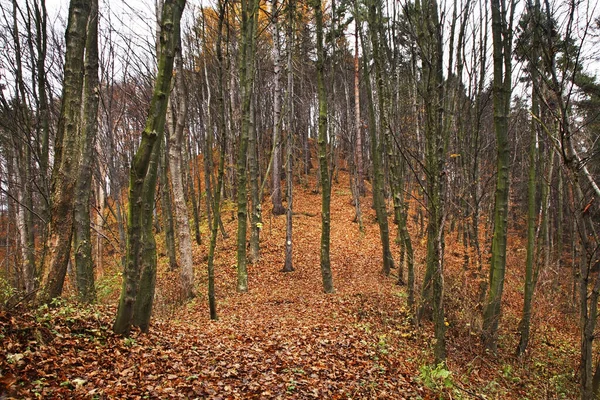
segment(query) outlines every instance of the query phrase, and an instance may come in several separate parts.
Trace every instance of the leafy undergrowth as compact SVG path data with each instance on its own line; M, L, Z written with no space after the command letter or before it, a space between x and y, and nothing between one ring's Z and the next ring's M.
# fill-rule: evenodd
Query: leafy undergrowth
M413 399L576 398L576 331L572 316L562 310L561 296L539 296L529 354L519 360L512 356L519 336L515 334L522 300L522 274L518 251L509 252L504 315L501 326L498 357L484 352L479 343L478 277L474 267L463 267L462 246L449 233L446 248L446 302L448 326L448 365L432 365L432 328L428 322L414 328L406 304L406 287L396 286L396 278L382 276L379 232L368 200L364 200L364 234L352 222L354 214L349 190L335 185L332 194L332 234L331 257L336 293L331 295L322 294L319 264L320 219L320 195L298 188L295 200L293 273L282 273L286 219L265 213L261 238L261 260L249 268L249 293L240 294L235 292L235 220L225 211L224 222L229 236L219 241L216 275L219 321L209 321L206 297L206 241L194 249L198 297L183 305L177 303L177 272L167 271L165 259L160 260L153 322L149 334L134 332L128 339L112 334L116 292L102 287L108 303L84 308L67 299L55 307L27 311L14 309L0 313L0 398L207 398L219 399L252 398L344 399L351 398ZM418 237L418 229L411 225L417 262L417 277L423 276L424 240ZM540 282L541 289L554 282L551 276ZM514 238L509 245L518 250L524 245ZM119 271L105 272L111 283Z

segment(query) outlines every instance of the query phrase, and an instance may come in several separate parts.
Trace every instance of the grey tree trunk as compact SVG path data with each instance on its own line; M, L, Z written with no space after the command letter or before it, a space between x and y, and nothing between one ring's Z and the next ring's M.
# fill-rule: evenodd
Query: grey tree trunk
M254 104L255 106L255 96L253 95L251 100L250 115L248 161L250 176L251 202L251 212L250 219L251 225L250 244L250 254L249 259L252 264L259 262L260 252L260 234L262 213L261 212L262 207L260 198L262 197L259 192L258 150L256 126Z
M365 192L363 164L363 141L362 139L363 131L360 108L360 74L359 51L359 30L358 25L355 25L355 33L354 38L355 42L354 63L354 93L355 119L356 149L355 153L358 188L359 196L363 196Z

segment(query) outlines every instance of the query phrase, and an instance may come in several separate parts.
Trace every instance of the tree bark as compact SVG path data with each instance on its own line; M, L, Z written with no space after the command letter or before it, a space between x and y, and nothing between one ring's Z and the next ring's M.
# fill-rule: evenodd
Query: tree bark
M355 152L358 189L359 195L363 196L365 193L364 177L363 164L363 150L362 152L363 143L362 139L363 131L360 108L360 82L359 47L359 30L358 25L355 25L355 33L354 38L355 42L354 61L354 91L355 121L356 147Z

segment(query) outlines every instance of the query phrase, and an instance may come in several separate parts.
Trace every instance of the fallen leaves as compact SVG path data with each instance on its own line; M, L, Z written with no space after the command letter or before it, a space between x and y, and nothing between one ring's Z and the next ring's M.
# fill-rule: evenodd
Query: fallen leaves
M183 398L237 399L400 399L437 398L418 381L419 367L430 362L431 331L427 324L418 330L412 325L404 290L394 285L394 280L380 275L381 253L378 228L375 223L366 224L364 235L352 221L354 211L346 194L333 196L331 258L336 294L322 294L319 266L320 221L320 203L317 196L302 191L295 196L296 211L303 217L294 218L294 272L282 274L285 233L285 217L265 217L261 238L261 260L249 267L249 293L235 293L235 237L220 238L215 265L219 321L209 321L206 297L205 246L196 247L194 253L199 296L187 305L176 307L169 301L176 279L175 273L159 269L156 311L149 334L143 335L136 331L128 339L113 335L114 305L79 308L66 301L60 307L16 314L0 313L0 398L87 398L172 399ZM449 311L449 352L455 370L470 372L453 376L495 393L501 398L515 398L536 388L535 382L499 380L494 361L481 362L470 327L460 331L459 306ZM447 288L457 288L450 300L458 301L466 296L467 283L448 277ZM449 258L448 270L455 264L462 268L461 254ZM478 365L468 360L456 365L460 355L473 355ZM234 232L235 221L225 221L228 232ZM494 377L503 385L500 389L489 386ZM449 236L447 247L461 248ZM423 257L423 249L416 247L417 260ZM365 207L364 213L374 213Z

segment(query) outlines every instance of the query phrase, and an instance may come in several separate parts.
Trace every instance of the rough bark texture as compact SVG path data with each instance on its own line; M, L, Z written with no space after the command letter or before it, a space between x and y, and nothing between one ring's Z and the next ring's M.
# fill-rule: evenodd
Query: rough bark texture
M42 303L48 303L53 299L61 295L70 255L71 243L73 228L73 206L79 159L78 155L80 143L79 137L84 67L84 52L86 40L86 29L91 6L91 0L72 0L69 7L68 23L66 34L66 48L61 111L56 135L55 152L55 161L52 174L51 189L51 214L48 231L48 235L42 268L41 292L38 299Z
M148 330L153 299L156 268L156 250L152 228L155 188L160 145L163 136L175 54L179 42L181 14L185 5L185 0L167 0L163 3L159 41L160 46L157 75L146 126L141 135L141 142L133 160L130 172L129 199L129 209L127 227L127 240L126 263L124 267L123 285L116 318L113 329L116 334L128 335L132 325L137 325L144 331Z

